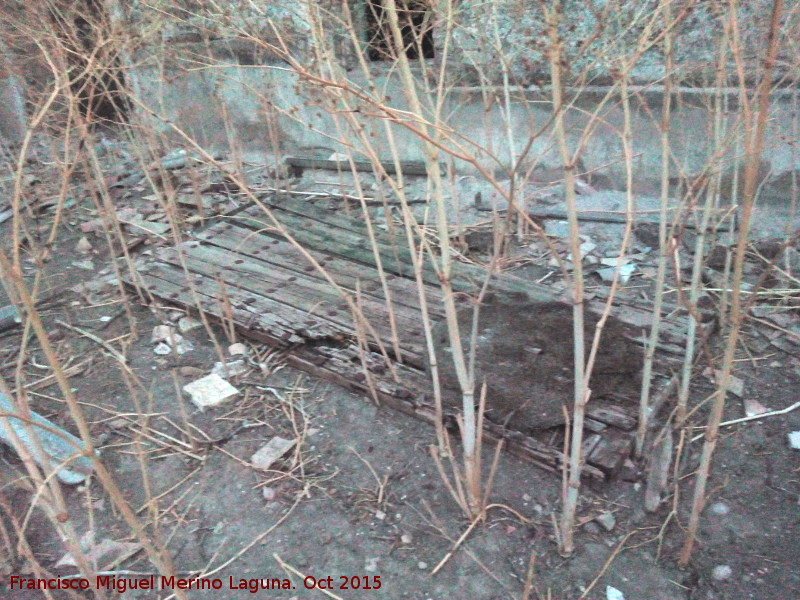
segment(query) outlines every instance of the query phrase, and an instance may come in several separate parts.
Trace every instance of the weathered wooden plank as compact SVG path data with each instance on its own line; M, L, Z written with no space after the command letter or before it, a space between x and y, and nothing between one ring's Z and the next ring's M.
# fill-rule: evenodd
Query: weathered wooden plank
M582 445L582 454L584 457L590 455L590 454L602 439L602 435L596 433L592 433L585 436Z
M298 168L312 168L346 172L351 172L351 164L349 160L341 161L317 158L292 156L285 159L287 165ZM418 175L422 176L427 175L427 169L424 162L418 161L401 161L400 166L402 173L406 175ZM374 173L374 167L370 161L353 160L353 165L356 171ZM391 175L398 174L394 161L381 161L380 164L387 174Z
M686 333L690 316L684 311L679 310L673 306L666 306L662 312L662 317L659 328L659 342L658 347L661 352L656 358L662 360L673 357L664 356L664 352L682 357L685 351L686 339ZM648 341L653 323L652 308L634 304L630 302L618 301L613 304L609 314L642 333L635 339L645 346ZM589 311L599 315L603 310L603 302L593 301L588 304ZM710 318L701 324L701 331L712 331L715 326L714 320Z
M192 272L207 276L212 280L220 279L230 288L248 292L278 302L284 307L289 307L305 313L307 317L329 321L344 330L353 330L353 316L347 303L326 283L295 275L280 268L255 260L243 260L236 254L221 248L202 245L184 247L183 261ZM417 316L397 309L394 313L403 359L411 358L415 364L424 365L424 336ZM360 298L363 317L371 326L385 345L391 347L393 338L386 304L370 298ZM167 248L159 252L159 258L178 267L181 263L174 248Z
M578 221L623 224L627 222L626 214L600 210L580 209L577 214ZM536 221L545 220L567 220L568 216L566 210L550 209L528 211L529 216ZM633 218L633 223L659 223L659 213L634 213ZM730 231L731 225L728 221L724 220L711 223L709 230L720 231ZM731 212L727 209L717 209L711 212L714 217L727 217ZM699 225L687 219L682 225L689 229L699 229ZM487 207L480 210L492 210ZM679 209L670 209L671 213ZM679 208L683 212L685 208Z
M590 418L585 418L584 423L584 429L591 432L596 433L600 433L609 427L605 424Z
M329 253L377 269L375 255L368 239L355 231L338 230L334 233L321 221L315 221L275 209L275 216L300 244L310 248L325 249ZM504 293L523 294L534 301L552 301L558 295L549 288L508 274L499 277L495 274L492 278L491 289ZM485 268L458 262L452 262L452 286L455 291L475 294L488 275ZM378 243L378 253L384 270L405 277L413 278L413 270L407 248ZM232 216L240 224L274 237L281 237L258 207L250 207ZM426 256L422 275L424 282L434 286L439 286L439 277Z
M625 408L606 402L592 400L587 404L586 415L592 419L618 428L627 431L633 430L636 426L637 421L637 417L633 409L629 410L625 410Z
M346 257L375 265L374 254L361 251L368 246L366 225L359 220L318 206L314 203L284 196L263 199L275 210L276 215L283 215L288 212L304 220L310 220L316 223L311 231L324 231L327 236L331 227L343 230L345 237L350 240L355 235L358 257L350 254ZM682 355L686 338L686 324L689 317L685 314L675 314L678 307L665 307L660 329L659 342L661 350L673 355ZM550 289L520 279L505 273L501 278L493 282L493 289L525 294L533 300L553 300L556 296ZM629 303L617 302L612 308L612 315L648 334L652 326L652 313L649 309ZM411 264L407 248L396 244L387 233L377 229L373 232L377 240L384 267L390 271L395 264L395 257L399 258L401 263ZM455 262L453 267L454 275L453 280L455 291L474 292L486 276L482 268ZM433 287L438 285L438 278L429 263L423 275L426 282ZM265 217L258 207L251 207L239 214L253 217L263 221ZM598 315L603 311L602 303L589 303L589 309ZM402 271L392 271L400 275L408 275ZM396 248L395 256L387 256ZM639 341L645 342L645 337L638 337Z
M246 207L197 235L204 243L192 242L181 245L182 261L174 249L161 250L142 272L143 285L155 295L203 311L220 320L232 317L241 333L277 346L293 348L288 361L315 375L365 394L374 389L383 403L428 422L433 422L429 375L424 372L424 348L419 316L418 288L412 272L407 245L376 229L379 258L384 266L404 358L411 357L407 365L391 362L381 355L376 344L359 351L348 305L303 253L266 225L266 218L257 207ZM362 307L385 348L391 352L387 304L376 267L377 261L366 235L366 226L358 219L297 199L274 198L265 200L282 223L336 282L350 293L359 287ZM636 409L595 401L587 406L586 477L602 480L617 471L631 451ZM553 472L560 472L563 458L558 447L487 421L485 425L485 439L490 442L505 441L508 451ZM498 291L526 294L531 301L552 301L556 296L551 290L504 273L491 286ZM663 364L664 347L681 353L688 315L675 313L663 319L658 363ZM634 336L645 338L653 326L650 310L630 303L613 307L612 313L629 323ZM456 263L453 282L456 291L475 293L487 276L481 267ZM441 292L435 271L428 263L423 275L426 296L434 321L442 318ZM454 422L454 411L446 409L448 423ZM600 313L603 305L597 304L590 309ZM231 303L227 310L222 295Z
M628 432L624 432L614 428L611 428L604 433L600 440L594 447L590 454L586 455L586 462L601 469L609 476L614 476L621 467L627 457L629 457L633 443L633 435Z
M383 272L413 279L413 268L410 261L404 260L404 254L402 250L379 246L377 259L367 238L351 233L334 232L320 224L276 210L281 225L290 232L294 240L305 248L323 250L330 255L348 260L371 269L377 269L378 258ZM286 239L274 229L270 230L266 228L263 215L253 218L241 212L236 218L235 226L244 232L249 229L258 231L265 235L279 239ZM431 283L431 273L426 273L424 277L426 282Z
M233 227L214 226L196 235L197 239L231 250L245 256L258 259L273 265L278 265L297 274L324 281L323 277L303 253L286 240L274 238ZM307 249L308 254L321 265L337 284L350 291L355 291L359 286L361 294L385 302L383 287L376 270L366 269L362 266L316 249ZM386 283L393 304L419 310L418 290L416 281L389 273L386 277ZM431 286L425 286L425 293L432 319L443 316L441 305L441 291Z
M322 341L339 338L345 342L345 347L316 344L312 347L302 345L295 347L289 357L290 363L312 374L362 393L369 394L369 386L358 351L338 330L317 327L301 332L302 336L293 336L297 321L283 319L284 311L270 313L270 300L231 289L226 289L236 327L245 335L275 345L294 345L300 337ZM397 381L392 379L391 371L384 367L384 357L366 350L365 355L370 377L381 401L391 407L430 423L434 421L434 409L424 397L429 391L429 376L422 371L395 364L393 370L401 378ZM145 288L153 294L190 308L199 308L217 319L224 319L225 311L218 285L206 277L190 275L191 283L184 271L174 266L156 263L140 273ZM502 439L508 452L554 473L561 471L562 453L542 442L518 432L507 430L491 422L486 422L484 440L495 445ZM601 480L605 477L601 470L590 464L585 467L585 477ZM447 410L450 420L454 419L453 410Z
M342 306L345 298L327 281L320 278L309 277L307 273L298 273L278 264L271 264L259 259L243 260L240 254L213 245L202 245L185 254L186 263L196 272L208 274L216 270L227 280L246 289L268 296L273 296L298 308L312 307L321 303L328 309L332 306L337 306L339 310L349 310L346 305ZM419 322L418 308L400 305L393 311L399 327L411 328ZM378 315L381 319L388 319L386 303L367 294L361 294L359 301L365 313ZM161 251L159 255L165 262L181 265L175 249L169 248ZM351 295L355 295L355 290L345 290Z
M334 329L312 328L321 344L312 346L299 345L288 356L289 363L305 371L363 394L369 394L370 386L367 380L369 376L381 402L390 407L430 423L434 423L435 411L425 398L430 386L429 376L422 371L398 364L388 369L382 356L368 350L362 353L345 337L341 337L343 345L327 346L324 341L334 339L342 333ZM218 319L224 318L225 308L219 297L219 286L207 277L186 274L181 268L156 262L140 272L141 284L151 293L192 309L199 309ZM235 289L226 289L235 326L243 335L275 345L285 346L298 342L292 334L297 322L283 318L284 312L274 314L267 312L271 303L269 299L247 294ZM496 424L486 422L484 439L487 443L496 444L502 439L508 452L554 473L558 473L564 457L560 452L544 443L517 432L507 430ZM605 478L603 472L592 465L586 465L584 473L586 477L597 480ZM450 422L454 422L454 411L446 410ZM362 355L367 366L368 376L364 374ZM302 339L308 335L309 331L302 331Z
M274 196L263 199L263 203L272 209L273 214L281 223L294 224L300 221L305 223L306 229L316 231L319 235L332 236L371 250L369 230L365 221L355 216L344 215L313 203L286 196ZM405 237L396 237L373 224L372 231L373 238L382 254L391 255L400 260L408 267L412 267L411 252ZM256 222L269 220L260 207L251 205L235 217L246 217ZM293 234L295 229L287 227Z
M154 263L138 271L144 288L153 294L166 300L203 311L221 320L227 319L223 294L228 299L234 322L246 330L262 332L270 336L271 343L285 346L319 340L347 339L353 335L352 328L340 327L325 319L319 319L270 299L253 294L245 293L232 287L221 288L214 280L201 276L188 279L185 272L180 268L164 263ZM136 283L126 280L130 284L138 287Z
M422 390L429 391L427 375L398 365L400 383L394 382L388 377L388 373L371 373L379 400L389 407L429 423L435 423L435 411L425 398ZM337 349L322 353L324 360L320 360L319 346L312 351L301 347L291 353L287 360L291 365L326 380L363 394L369 394L369 385L359 362L345 358L346 354ZM503 439L505 451L555 474L560 472L563 459L563 454L551 446L518 432L507 430L493 423L485 422L483 441L494 445ZM606 478L602 470L588 463L583 470L584 477L600 481ZM445 416L454 423L454 410L445 410ZM376 361L373 356L368 362ZM358 352L353 349L352 356Z

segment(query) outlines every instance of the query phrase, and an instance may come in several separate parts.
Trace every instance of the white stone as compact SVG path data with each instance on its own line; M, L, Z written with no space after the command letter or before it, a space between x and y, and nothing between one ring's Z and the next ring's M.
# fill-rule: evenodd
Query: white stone
M255 467L266 470L270 468L272 464L287 452L295 444L295 440L289 440L276 436L252 455L250 463Z
M151 335L151 342L153 343L164 342L168 342L175 335L174 330L171 326L165 325L159 325L154 327Z
M217 406L232 398L239 393L239 390L230 384L229 382L215 374L210 374L202 378L192 382L184 386L183 390L191 396L193 402L201 411L209 407Z
M229 346L228 351L231 356L247 355L248 349L246 345L242 343L234 343Z
M247 366L243 360L234 360L236 361L231 361L224 365L220 362L216 362L211 372L223 378L228 377L233 377L241 374L247 371ZM227 368L227 374L226 371L226 366Z
M624 596L622 592L616 588L611 586L606 586L606 592L607 600L625 600Z
M372 558L367 558L365 561L365 571L372 572L377 571L379 558L374 557Z
M89 241L84 235L78 241L76 245L76 251L81 254L87 254L91 252L93 248L92 244Z
M716 502L710 507L711 513L717 515L726 515L730 513L730 509L726 503L722 502Z
M627 283L635 271L636 267L635 264L624 264L619 270L619 281L622 283ZM607 282L611 282L615 276L616 267L610 267L606 268L600 269L597 272L603 281Z
M721 581L729 579L732 575L732 568L727 565L719 565L714 567L712 571L712 576L714 580Z
M770 411L770 409L762 405L761 403L754 399L747 398L743 401L745 414L748 418L749 417L755 416L766 413Z

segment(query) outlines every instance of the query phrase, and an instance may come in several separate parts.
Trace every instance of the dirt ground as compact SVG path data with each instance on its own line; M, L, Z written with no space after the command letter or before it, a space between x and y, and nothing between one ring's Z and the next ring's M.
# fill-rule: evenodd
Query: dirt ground
M714 459L714 476L695 554L687 569L676 568L702 440L685 441L679 499L670 496L654 515L643 512L643 483L621 476L607 485L583 488L576 554L565 560L556 551L552 516L559 511L561 478L502 454L490 498L494 507L454 551L468 524L452 500L428 452L435 436L432 427L282 365L282 357L250 345L248 372L230 379L243 393L224 406L201 413L176 390L211 370L232 341L221 328L197 328L185 334L193 348L182 355L157 356L150 338L152 329L181 315L128 296L132 324L115 287L95 284L110 262L103 252L76 253L81 223L89 217L84 203L68 210L68 222L44 266L46 289L68 283L71 289L41 308L45 324L62 360L87 361L84 371L70 380L90 422L103 459L130 504L150 526L150 534L168 549L178 575L186 577L202 569L221 581L220 591L187 591L188 598L272 598L521 599L530 564L534 566L532 599L614 599L614 587L628 600L798 599L800 542L800 454L787 445L787 433L800 429L800 411L725 427ZM736 373L744 382L744 395L775 411L796 403L800 376L799 360L765 343L752 325ZM97 481L64 489L71 522L79 536L92 532L95 546L106 540L126 543L134 540ZM25 537L42 565L63 577L76 569L54 565L67 551L40 511L32 510ZM21 464L9 447L0 450L2 512L5 525L25 518L32 495L11 483ZM8 588L11 575L31 577L31 568L18 553L0 557L0 597L23 600L45 596ZM266 473L250 466L250 456L274 436L297 440L296 447ZM39 388L30 398L35 409L74 432L57 387ZM0 336L2 375L11 383L23 333L17 328ZM95 342L57 320L111 341L131 334L131 324L139 338L124 337L128 373ZM156 572L140 553L117 565L112 552L98 563L143 577ZM24 364L29 383L47 375L39 345L31 340ZM248 579L287 579L291 589L247 590ZM132 590L106 595L131 600L167 598L168 592ZM710 395L712 385L700 375L691 394L694 406ZM724 419L743 417L742 398L731 396ZM330 583L330 594L303 587L307 576ZM8 241L9 222L0 227L0 240ZM486 448L483 463L491 464L492 449ZM74 291L80 282L90 283L82 293ZM696 415L701 423L705 406Z

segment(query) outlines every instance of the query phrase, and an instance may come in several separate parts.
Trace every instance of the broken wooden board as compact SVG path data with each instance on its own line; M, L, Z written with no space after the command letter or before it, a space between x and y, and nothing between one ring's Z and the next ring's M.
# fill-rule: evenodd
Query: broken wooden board
M302 169L312 168L347 172L351 172L351 163L348 159L340 160L293 156L285 158L285 163L291 167ZM425 163L421 161L401 161L400 166L401 170L404 175L408 175L427 176L427 168ZM356 171L373 173L375 169L372 163L368 161L353 160L353 166ZM380 164L385 173L391 175L398 174L394 161L382 161Z
M577 221L624 224L628 221L625 213L595 209L584 209L578 210ZM736 212L731 216L730 210L726 208L712 211L712 224L708 226L708 231L729 231L736 228ZM568 215L565 210L553 209L540 209L529 211L528 215L536 221L551 220L568 220ZM633 223L658 223L659 215L651 212L644 211L633 213L632 219ZM700 226L688 219L682 226L686 228L696 230ZM691 212L699 213L699 209L691 211L681 207L680 212ZM670 209L669 212L671 216L677 209ZM725 221L730 217L732 222Z
M177 247L165 247L137 259L137 274L125 276L126 283L161 299L234 325L242 335L287 350L289 364L358 392L371 395L388 406L430 423L435 421L419 300L421 288L433 322L443 319L438 273L429 261L419 268L422 285L415 278L412 257L405 238L388 229L370 228L356 207L350 215L331 207L330 198L270 195L227 215ZM595 400L587 408L586 477L600 481L617 471L629 454L637 418L633 408ZM484 438L491 443L503 440L507 450L552 472L561 472L564 428L526 435L486 421ZM521 299L553 302L557 295L551 289L508 274L492 274L489 289ZM453 284L459 303L468 304L488 277L483 267L455 262ZM611 313L632 326L632 339L647 339L652 322L645 307L619 304ZM687 316L665 314L661 330L661 344L668 350L679 351ZM659 351L655 372L668 374L670 366L666 351ZM446 423L455 424L455 415L446 411ZM603 305L590 306L597 313Z

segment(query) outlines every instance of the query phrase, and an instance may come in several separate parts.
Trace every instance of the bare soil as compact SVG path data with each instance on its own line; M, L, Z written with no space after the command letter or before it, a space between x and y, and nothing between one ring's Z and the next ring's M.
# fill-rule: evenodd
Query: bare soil
M573 355L572 307L561 303L525 303L496 299L484 303L479 310L479 323L476 333L478 350L475 361L476 398L483 382L487 381L486 404L486 417L511 429L527 433L537 429L544 429L565 423L565 408L570 411L573 386ZM641 347L632 342L622 322L611 316L605 323L590 382L593 396L629 404L637 401L641 385L640 373L643 360ZM442 322L434 329L434 343L441 366L441 381L446 392L445 401L460 407L460 388L451 353L446 322ZM474 312L473 306L459 309L458 317L460 333L466 353L471 347ZM599 318L587 312L584 319L587 358Z

